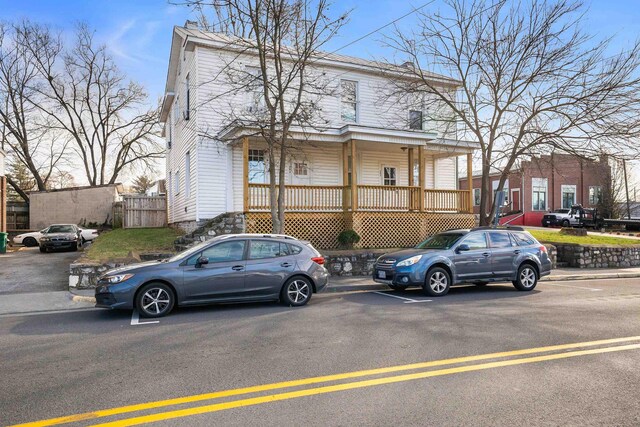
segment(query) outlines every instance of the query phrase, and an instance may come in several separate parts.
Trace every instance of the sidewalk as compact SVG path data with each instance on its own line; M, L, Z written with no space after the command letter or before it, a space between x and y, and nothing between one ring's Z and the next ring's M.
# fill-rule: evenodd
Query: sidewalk
M14 294L4 293L0 294L0 316L15 314L24 314L55 311L69 311L86 309L94 307L95 301L93 297L94 291L91 289L72 292L62 291L30 293L18 293ZM640 278L640 266L635 268L613 269L575 269L567 268L554 270L550 276L544 277L540 281L557 281L607 279ZM386 290L390 289L386 285L375 283L370 276L340 277L335 276L330 278L330 283L325 292L330 293L360 291Z

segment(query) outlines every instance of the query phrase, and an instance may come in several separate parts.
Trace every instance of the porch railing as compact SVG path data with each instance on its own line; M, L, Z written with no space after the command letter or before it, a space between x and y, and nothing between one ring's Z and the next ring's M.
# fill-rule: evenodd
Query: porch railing
M287 185L285 191L285 206L286 210L295 211L339 211L343 210L343 202L344 186L322 186L300 185ZM249 211L270 211L270 184L249 184L249 190L248 207Z
M357 185L357 210L372 211L413 211L436 212L471 212L469 190L451 190L431 189L423 190L421 207L421 188L416 186L401 186ZM286 185L285 206L287 211L312 212L333 212L345 210L352 210L352 190L350 186L340 186ZM254 212L270 211L270 184L249 184L246 210Z

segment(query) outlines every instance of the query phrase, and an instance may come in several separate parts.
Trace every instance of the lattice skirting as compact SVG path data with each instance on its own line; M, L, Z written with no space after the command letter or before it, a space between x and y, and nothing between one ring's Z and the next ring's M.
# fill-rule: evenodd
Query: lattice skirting
M302 240L310 241L316 248L323 249L338 248L337 236L345 229L345 215L341 212L334 213L285 213L285 234L290 235ZM270 213L246 213L246 224L248 233L270 233L272 230L272 223Z
M470 228L475 227L475 219L474 214L407 212L364 212L346 213L339 212L335 213L287 213L285 217L285 233L303 240L308 240L316 247L322 249L338 248L337 235L345 229L354 229L362 238L357 247L362 248L388 248L411 247L416 245L432 234L451 229ZM266 213L246 213L247 233L270 233L272 229L270 214Z
M356 212L348 214L350 217L347 221L347 225L354 229L362 238L357 247L364 248L387 248L412 247L419 243L432 234L451 229L471 228L475 226L475 218L473 214L438 213L406 212Z

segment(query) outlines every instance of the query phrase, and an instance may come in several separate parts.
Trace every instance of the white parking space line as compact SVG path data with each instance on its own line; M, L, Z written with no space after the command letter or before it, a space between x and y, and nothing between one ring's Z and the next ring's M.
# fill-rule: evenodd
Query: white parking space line
M592 288L584 287L568 285L559 284L551 283L544 283L544 286L555 286L571 288L586 290L591 291L601 291L604 289Z
M155 324L160 323L158 320L154 321L145 321L141 322L139 319L139 314L137 310L133 310L131 320L131 325L135 326L136 325Z
M417 300L403 297L396 295L389 294L389 293L375 291L371 293L373 293L385 296L399 299L404 300L404 304L415 303L430 302L433 301L429 299L425 300Z

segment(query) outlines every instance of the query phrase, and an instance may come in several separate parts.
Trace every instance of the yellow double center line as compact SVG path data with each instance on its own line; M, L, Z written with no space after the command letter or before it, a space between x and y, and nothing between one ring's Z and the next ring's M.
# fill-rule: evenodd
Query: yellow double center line
M229 409L334 392L408 381L452 374L561 359L589 355L640 349L640 343L603 347L609 345L640 341L640 336L628 337L517 350L447 359L322 376L208 393L107 409L27 423L18 426L49 426L67 423L92 420L105 417L215 399L329 382L413 370L502 358L563 351L563 353L548 354L454 367L337 384L246 398L224 402L139 416L96 425L105 426L130 426L200 414L215 412ZM586 347L602 347L573 351L566 351Z

